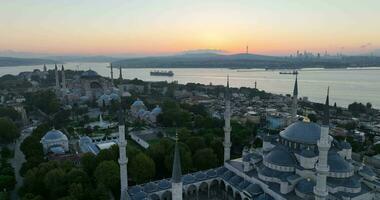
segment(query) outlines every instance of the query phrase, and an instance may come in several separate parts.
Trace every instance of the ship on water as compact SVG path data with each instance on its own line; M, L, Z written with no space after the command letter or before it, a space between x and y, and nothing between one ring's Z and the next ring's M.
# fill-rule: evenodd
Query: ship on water
M164 71L154 70L156 71L151 71L150 74L152 76L174 76L174 75L173 71L169 70L170 71Z
M289 75L297 75L299 72L296 70L292 70L294 71L283 71L279 72L280 74Z

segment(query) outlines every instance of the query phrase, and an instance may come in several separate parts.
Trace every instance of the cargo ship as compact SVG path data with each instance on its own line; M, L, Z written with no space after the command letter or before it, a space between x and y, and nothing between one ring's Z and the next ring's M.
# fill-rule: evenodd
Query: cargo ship
M157 71L151 71L150 74L152 76L174 76L174 75L173 71L161 71L155 70Z
M298 74L298 71L295 70L293 71L279 72L281 74L296 75Z

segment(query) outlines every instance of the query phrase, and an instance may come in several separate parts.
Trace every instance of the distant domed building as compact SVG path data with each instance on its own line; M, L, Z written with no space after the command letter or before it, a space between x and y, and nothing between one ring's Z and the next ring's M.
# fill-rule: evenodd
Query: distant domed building
M119 93L119 91L113 91L114 87L111 80L108 79L101 76L96 72L91 69L83 72L79 76L75 76L74 79L66 80L64 67L62 65L61 75L62 73L62 83L60 83L59 78L58 71L57 67L55 68L56 88L57 93L68 103L78 102L82 102L88 101L97 100L108 91L111 91L115 93ZM110 99L107 96L106 100ZM114 98L114 95L111 97Z
M131 108L130 108L132 116L138 119L146 121L146 122L155 123L157 122L157 118L160 113L161 115L162 109L157 105L152 111L148 111L146 106L145 105L142 100L138 99L131 105Z
M69 151L68 140L67 136L60 131L53 128L53 129L47 132L41 139L40 143L42 144L44 153L46 154L50 153L57 154L64 154L64 153Z
M147 110L147 108L143 102L142 100L138 99L137 100L133 102L130 109L131 109L131 111L132 115L137 116L138 116L138 114L139 112Z

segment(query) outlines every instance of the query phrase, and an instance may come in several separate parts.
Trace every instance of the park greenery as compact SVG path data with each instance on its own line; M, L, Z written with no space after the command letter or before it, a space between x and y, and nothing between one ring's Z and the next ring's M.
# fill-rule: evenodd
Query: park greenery
M0 199L9 199L9 191L13 190L15 186L16 182L15 176L14 169L9 162L9 160L13 155L12 156L12 151L6 147L2 147L0 151Z
M145 150L128 139L127 151L129 185L140 184L148 181L171 177L175 141L173 139L174 132L178 132L180 153L183 174L216 167L221 165L223 161L223 133L224 120L213 118L209 115L204 106L199 105L181 104L175 101L165 99L161 104L163 112L159 117L159 125L168 128L168 137L162 137L152 142L149 148ZM48 161L44 156L40 140L43 136L57 121L61 122L62 126L67 125L70 117L76 115L65 113L57 120L58 113L49 122L38 126L29 137L27 137L21 145L21 150L25 153L26 161L21 168L21 173L25 178L24 184L20 190L20 194L24 200L49 199L109 199L111 195L117 199L119 195L119 168L118 161L119 151L117 145L102 151L96 156L89 153L82 154L80 165L75 165L69 162ZM232 155L235 157L239 156L244 145L247 145L252 137L256 132L256 127L252 124L242 124L232 120ZM57 112L57 108L43 108L42 105L36 104L37 108L49 113ZM34 102L42 99L32 94L28 101ZM40 94L46 98L55 99L49 94ZM78 115L85 113L77 108Z
M7 144L12 142L19 137L19 131L17 127L13 121L8 118L2 117L0 119L0 144Z

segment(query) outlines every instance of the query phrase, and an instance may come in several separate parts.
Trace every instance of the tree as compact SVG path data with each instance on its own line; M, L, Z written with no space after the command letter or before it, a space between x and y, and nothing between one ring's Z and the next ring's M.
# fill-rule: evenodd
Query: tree
M217 157L211 148L205 148L197 151L196 152L193 157L194 163L194 167L198 170L203 170L216 167L217 163Z
M189 148L186 144L179 142L178 144L180 155L182 172L184 172L186 173L193 170L193 165L192 154ZM165 165L167 169L170 173L172 172L172 168L174 157L174 148L175 146L173 142L167 153L165 157Z
M60 197L66 196L67 192L67 187L65 175L65 171L59 168L55 169L53 169L48 172L45 176L43 180L45 186L49 191L49 195L51 199L56 199Z
M131 164L130 170L132 179L137 183L142 183L147 181L155 176L155 164L153 160L145 154L142 152L135 156L135 158L131 161L130 166Z
M92 176L93 172L94 172L97 165L96 164L96 156L94 154L90 153L85 153L81 158L81 163L82 167L86 173L90 176Z
M118 164L114 161L104 161L99 164L95 170L94 175L95 178L98 184L104 184L105 187L113 192L114 195L117 196L119 195L120 177L120 173Z
M58 111L59 107L59 101L53 91L48 90L46 91L40 91L32 93L30 93L27 95L26 96L26 103L30 106L34 107L34 106L41 110L45 113L48 114L52 114Z
M372 104L369 102L366 103L366 108L369 110L373 109L372 108Z
M317 122L317 116L314 114L308 114L308 116L307 116L311 122Z
M88 176L82 169L72 168L67 174L66 176L69 183L73 184L77 184L86 185L90 183L90 180Z
M2 190L5 189L8 191L13 189L16 182L16 181L14 176L6 175L0 175L0 187Z
M0 135L1 143L7 143L5 144L12 142L17 138L20 136L19 130L13 122L7 118L0 118Z
M19 120L21 117L19 113L14 109L11 107L0 107L0 117L7 117L14 121Z
M185 141L185 142L190 149L192 153L195 153L197 150L205 148L206 146L204 139L201 137L194 136L189 138Z

